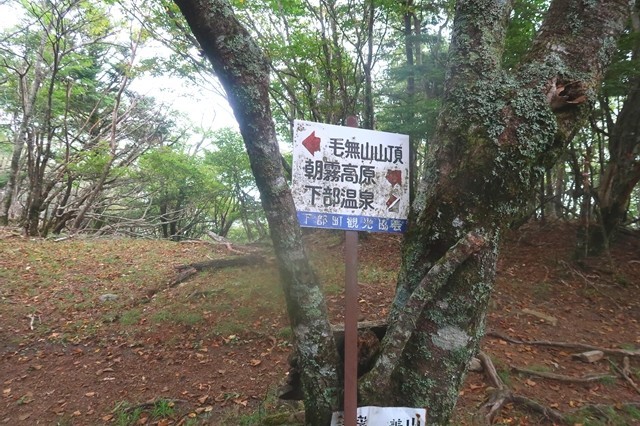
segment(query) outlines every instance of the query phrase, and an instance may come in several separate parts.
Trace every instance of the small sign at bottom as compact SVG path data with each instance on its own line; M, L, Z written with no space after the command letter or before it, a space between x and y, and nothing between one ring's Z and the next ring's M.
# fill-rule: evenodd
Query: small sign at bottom
M365 406L357 408L356 426L426 426L426 411L424 408L390 407ZM331 426L344 426L344 419L343 412L334 412L332 417Z

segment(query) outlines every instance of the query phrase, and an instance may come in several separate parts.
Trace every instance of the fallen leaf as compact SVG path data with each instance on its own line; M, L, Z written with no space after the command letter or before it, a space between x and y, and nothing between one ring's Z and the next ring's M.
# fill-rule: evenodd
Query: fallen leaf
M88 392L84 394L86 395L84 396L88 397L92 397L96 395L96 392Z
M209 395L205 395L203 396L199 398L198 397L198 401L200 404L204 404L209 397Z
M242 399L239 398L231 400L236 404L244 406L247 406L248 402L246 399Z
M250 361L250 365L255 367L256 366L260 365L262 362L262 361L257 359L253 359Z

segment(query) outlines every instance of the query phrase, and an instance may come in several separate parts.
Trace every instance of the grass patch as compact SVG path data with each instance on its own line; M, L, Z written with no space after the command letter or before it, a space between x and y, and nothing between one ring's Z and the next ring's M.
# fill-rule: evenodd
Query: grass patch
M376 265L362 265L359 271L358 276L359 281L362 282L374 284L383 283L394 282L397 277L397 270L386 270Z
M265 399L256 410L250 413L242 414L236 406L229 408L223 415L219 424L229 425L250 426L303 426L302 418L299 414L305 411L302 402L292 403L284 403L277 398L275 389L270 389Z
M132 426L140 424L155 424L161 420L172 420L177 414L174 401L164 399L159 399L151 403L135 404L125 401L117 402L112 412L113 417L112 421L119 426Z
M141 309L135 308L129 310L122 313L120 317L120 324L127 326L133 325L139 323L142 314Z
M638 410L633 407L625 406L621 411L611 406L607 407L597 406L599 407L588 406L567 417L571 424L581 424L585 426L626 426L633 423L632 419L636 419L639 417L632 417L626 409L631 408L638 414Z

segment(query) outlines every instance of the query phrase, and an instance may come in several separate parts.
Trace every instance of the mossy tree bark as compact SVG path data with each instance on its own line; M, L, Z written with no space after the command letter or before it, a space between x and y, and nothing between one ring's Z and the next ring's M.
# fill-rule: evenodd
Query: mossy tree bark
M499 235L503 226L521 215L541 173L555 161L579 127L584 115L583 106L596 89L629 13L630 2L621 0L554 0L530 52L518 69L501 70L502 49L511 6L508 0L458 0L453 30L446 94L436 136L432 143L422 179L418 188L403 249L403 263L389 321L389 327L373 369L360 380L360 404L427 406L429 424L448 424L467 365L481 337L489 298L493 287ZM283 278L288 307L299 354L308 424L328 424L329 410L335 408L338 382L336 351L327 319L324 299L306 259L294 213L294 208L282 171L267 95L268 71L266 60L236 19L226 0L174 0L185 16L205 55L210 59L225 88L241 128L268 219Z
M242 134L267 218L283 284L289 317L295 339L302 375L307 423L311 425L329 425L332 412L338 408L340 388L339 383L339 357L328 319L325 300L317 278L308 261L303 244L292 197L285 178L269 103L269 65L266 58L236 18L229 3L224 0L175 0L204 53L210 61L227 94Z
M585 104L598 86L630 11L630 2L616 0L595 2L572 0L554 0L528 55L516 69L506 70L500 67L507 20L511 10L509 2L458 0L456 9L445 98L436 137L433 141L413 207L403 250L403 262L389 323L390 329L382 343L382 352L371 372L361 380L362 397L366 402L428 407L429 424L447 424L465 374L467 362L475 351L483 330L488 301L493 287L499 234L503 226L520 216L545 167L553 165L583 121ZM381 392L379 387L386 377L391 385ZM416 299L421 299L421 309L415 312ZM464 246L464 257L456 256Z

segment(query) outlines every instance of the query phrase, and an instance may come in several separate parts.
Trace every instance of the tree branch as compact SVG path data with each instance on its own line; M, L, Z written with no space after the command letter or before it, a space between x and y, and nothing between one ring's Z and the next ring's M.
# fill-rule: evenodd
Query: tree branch
M430 269L413 292L405 305L393 322L389 326L382 342L381 352L372 369L363 379L362 386L363 392L371 393L378 392L389 382L392 372L396 367L405 347L416 327L416 320L426 305L433 297L447 282L451 276L469 257L478 252L487 245L487 239L478 232L470 232L447 251L443 257Z

